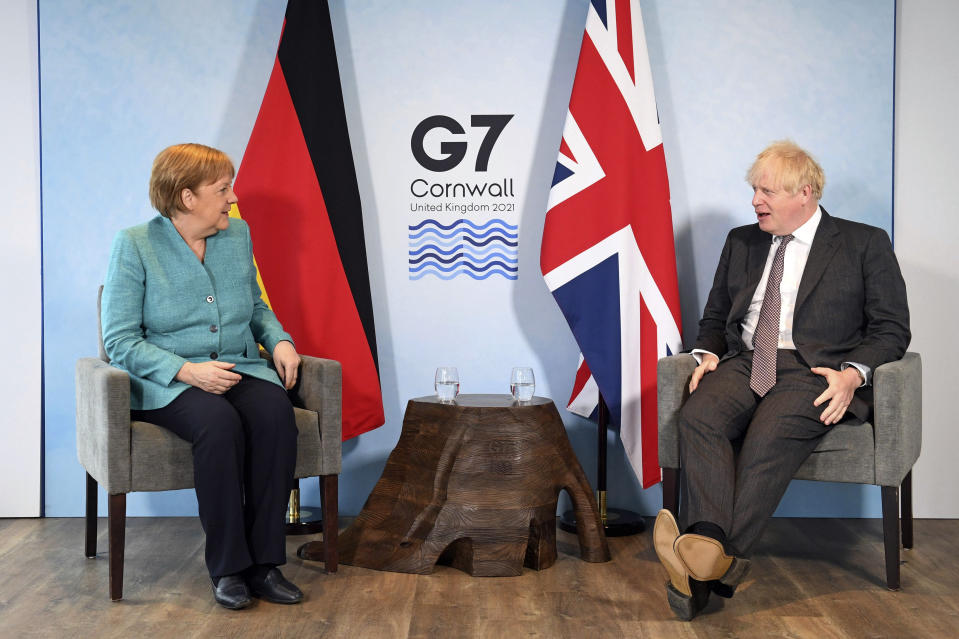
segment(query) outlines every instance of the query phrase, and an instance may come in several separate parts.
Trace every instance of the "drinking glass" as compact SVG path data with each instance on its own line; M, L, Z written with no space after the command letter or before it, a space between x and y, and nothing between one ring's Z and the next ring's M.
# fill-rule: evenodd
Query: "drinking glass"
M456 367L440 367L436 369L434 381L434 387L439 401L447 403L452 402L459 392L459 379Z
M527 402L532 399L535 389L535 382L532 368L528 367L513 367L510 379L510 389L514 400L521 402Z

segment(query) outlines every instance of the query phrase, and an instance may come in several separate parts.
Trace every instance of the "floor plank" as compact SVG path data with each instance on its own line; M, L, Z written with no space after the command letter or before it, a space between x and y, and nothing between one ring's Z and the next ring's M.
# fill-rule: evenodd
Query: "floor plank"
M607 637L814 637L818 639L872 637L959 637L959 579L953 541L959 534L959 520L916 520L916 549L901 552L902 590L890 593L885 587L881 523L877 520L774 519L754 554L754 570L731 601L714 598L702 615L689 624L675 620L665 603L665 575L654 554L649 533L610 540L613 562L592 565L579 559L576 537L560 531L557 537L559 556L555 566L539 572L526 569L519 577L477 578L441 565L430 576L388 573L341 565L337 575L326 574L321 563L299 560L294 552L301 543L320 536L290 537L285 574L308 594L304 604L288 607L259 602L246 611L227 611L214 603L204 568L202 531L196 518L128 518L124 600L111 603L107 587L106 520L100 520L97 558L83 557L83 519L0 519L0 637L82 638L179 637L468 638L532 637L601 639Z

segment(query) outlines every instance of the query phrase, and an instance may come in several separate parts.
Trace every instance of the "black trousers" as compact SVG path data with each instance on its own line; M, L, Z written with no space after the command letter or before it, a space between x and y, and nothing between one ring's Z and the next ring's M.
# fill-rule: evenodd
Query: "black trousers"
M206 535L206 563L211 577L235 574L255 564L282 564L286 562L284 518L290 491L294 486L297 432L292 406L285 390L276 384L245 375L238 383L223 395L212 394L192 386L167 406L153 410L130 411L133 420L146 421L168 429L192 444L194 460L194 479L200 519Z
M686 523L711 522L725 531L727 553L746 557L778 505L792 477L830 428L818 420L826 404L816 407L812 402L828 387L825 378L814 374L795 350L779 350L777 354L777 383L762 399L749 388L753 352L745 352L719 364L716 370L704 376L681 410L679 426L681 464L685 475Z

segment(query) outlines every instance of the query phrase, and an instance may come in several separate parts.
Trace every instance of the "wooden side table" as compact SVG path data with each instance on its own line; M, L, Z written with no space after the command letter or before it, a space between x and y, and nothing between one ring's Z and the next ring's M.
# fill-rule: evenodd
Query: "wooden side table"
M608 561L610 556L592 490L573 451L557 409L549 399L534 397L530 402L517 403L508 395L460 395L454 403L442 403L433 396L409 400L400 438L389 457L383 473L357 519L339 538L340 559L343 563L380 570L427 574L439 560L476 576L519 576L524 565L537 570L550 567L556 560L555 532L557 499L561 489L567 490L574 504L582 559L592 562ZM322 558L321 542L309 542L299 549L300 556L311 560Z

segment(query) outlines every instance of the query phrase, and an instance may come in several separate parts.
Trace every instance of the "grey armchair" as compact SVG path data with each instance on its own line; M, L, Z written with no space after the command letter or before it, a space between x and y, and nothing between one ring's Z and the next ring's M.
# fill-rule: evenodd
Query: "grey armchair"
M126 494L130 492L175 490L194 487L191 445L165 429L146 422L130 421L129 374L110 365L103 347L101 330L99 358L80 358L76 365L77 457L86 471L86 518L85 555L90 558L96 557L97 511L97 485L103 486L108 495L109 587L111 600L121 600L125 536ZM303 356L298 383L291 392L298 430L295 478L318 476L323 515L325 569L336 573L338 562L337 548L338 514L338 475L341 469L341 365L336 361Z
M919 455L921 444L921 359L917 353L906 353L903 359L877 367L873 377L875 407L873 422L855 426L840 424L831 429L793 478L797 479L879 485L881 489L887 587L892 591L900 588L899 552L901 527L901 543L904 548L913 548L911 484L911 469ZM696 364L692 355L683 354L660 359L657 367L659 461L663 471L663 507L679 516L680 466L678 427L679 411L688 394L688 383Z

